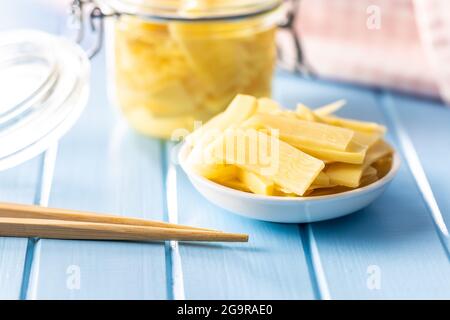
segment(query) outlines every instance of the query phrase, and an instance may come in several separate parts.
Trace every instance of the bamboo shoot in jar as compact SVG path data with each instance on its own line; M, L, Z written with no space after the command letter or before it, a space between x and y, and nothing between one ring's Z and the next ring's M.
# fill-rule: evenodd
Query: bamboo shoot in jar
M114 21L113 89L116 103L132 127L146 135L162 138L170 138L176 129L192 130L196 121L206 121L226 108L232 99L239 93L252 95L256 97L269 97L271 93L271 85L276 56L275 37L276 24L274 17L276 9L257 14L244 15L239 18L190 19L199 16L196 6L184 9L182 5L178 11L179 19L148 20L136 15L122 15ZM207 12L211 1L194 1L201 4L202 12Z

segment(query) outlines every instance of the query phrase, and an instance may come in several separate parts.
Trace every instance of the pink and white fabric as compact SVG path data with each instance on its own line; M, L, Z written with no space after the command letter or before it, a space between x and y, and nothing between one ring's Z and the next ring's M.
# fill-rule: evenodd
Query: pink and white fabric
M315 73L322 77L388 88L425 96L440 97L450 104L450 0L300 0L295 26L300 36L305 59Z

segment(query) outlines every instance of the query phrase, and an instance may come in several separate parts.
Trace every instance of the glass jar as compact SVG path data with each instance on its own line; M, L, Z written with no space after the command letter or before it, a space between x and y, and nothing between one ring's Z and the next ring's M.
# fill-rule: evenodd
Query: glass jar
M64 38L33 30L16 30L0 32L0 94L2 101L0 112L0 171L14 167L50 149L54 150L60 138L73 126L80 116L86 105L89 92L90 64L87 55L78 45Z
M113 19L106 19L106 41L110 96L133 128L146 135L168 139L176 129L192 130L195 121L205 121L223 110L237 93L250 94L258 97L271 96L271 85L276 55L275 35L280 1L274 0L101 0L96 0L105 15L114 15Z

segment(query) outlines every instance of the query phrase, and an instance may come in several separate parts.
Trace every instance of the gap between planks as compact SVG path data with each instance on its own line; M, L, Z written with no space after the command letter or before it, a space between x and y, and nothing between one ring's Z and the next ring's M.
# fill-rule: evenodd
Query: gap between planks
M161 146L160 150L161 154L162 172L162 185L164 190L163 194L164 218L165 221L176 224L178 223L178 210L177 187L177 175L176 162L174 150L177 150L174 142L166 142L161 140ZM185 300L185 293L181 257L179 250L178 241L166 241L165 246L166 275L167 283L167 298L170 300Z
M321 260L317 244L313 233L312 226L309 222L308 224L299 224L298 226L302 243L310 279L313 288L314 296L316 300L331 300L331 297L328 284L326 279L325 272Z
M47 149L44 154L40 155L40 162L37 183L36 181L35 197L33 202L35 205L48 206L49 202L55 167L58 149L58 145L56 144ZM33 295L30 295L31 290L30 285L31 274L33 269L33 264L35 256L37 244L40 239L34 238L29 238L26 251L23 272L22 281L19 299L24 300Z
M450 238L448 229L440 209L417 152L411 139L398 116L397 112L394 107L394 102L390 94L384 91L380 91L376 96L383 114L385 117L387 122L393 130L393 135L402 151L407 163L409 169L411 173L428 210L441 243L446 253L448 259L450 260Z

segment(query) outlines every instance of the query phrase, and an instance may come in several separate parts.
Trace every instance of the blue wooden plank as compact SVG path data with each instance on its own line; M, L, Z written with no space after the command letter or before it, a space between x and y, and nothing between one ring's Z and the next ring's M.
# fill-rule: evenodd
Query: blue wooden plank
M402 96L388 96L386 102L394 112L393 116L398 126L410 139L412 143L410 152L415 153L418 157L426 174L426 178L432 189L434 197L438 205L447 229L450 224L450 199L447 192L450 186L450 166L446 165L445 159L449 159L450 145L450 108L439 103L430 101L413 99Z
M28 240L25 238L4 238L0 237L0 299L19 299L21 294L22 279L25 266L25 260ZM15 168L0 172L0 201L26 203L33 203L37 179L38 165L38 159L30 161Z
M87 109L73 130L61 141L54 179L54 184L50 199L50 206L111 213L162 220L164 211L162 185L161 142L141 137L133 133L120 121L114 117L114 113L106 99L103 59L99 56L93 65L92 92ZM36 244L27 298L32 299L45 299L50 298L65 299L106 299L163 299L167 297L165 254L165 243L132 243L85 241L42 240Z
M180 223L208 227L233 232L249 233L250 237L249 243L239 244L195 244L179 243L185 296L189 299L314 299L314 292L298 226L269 223L247 219L221 209L208 202L194 189L181 169L177 167L176 176L176 185L168 186L169 192L177 191L178 215Z
M354 214L340 219L310 225L310 241L313 262L322 297L338 299L349 298L353 299L404 298L450 298L450 272L447 255L440 241L428 209L423 200L412 174L403 157L403 164L396 178L383 196L369 207ZM339 114L349 117L391 124L383 113L375 94L354 87L307 81L282 74L278 80L282 89L278 94L285 103L293 106L298 100L314 107L336 100L344 98L348 100L348 106ZM394 128L389 127L390 133L388 138L399 150Z

